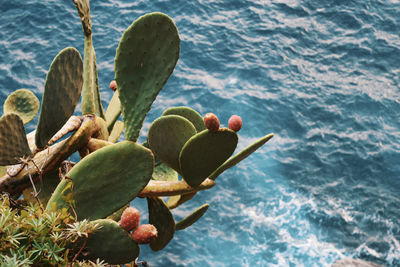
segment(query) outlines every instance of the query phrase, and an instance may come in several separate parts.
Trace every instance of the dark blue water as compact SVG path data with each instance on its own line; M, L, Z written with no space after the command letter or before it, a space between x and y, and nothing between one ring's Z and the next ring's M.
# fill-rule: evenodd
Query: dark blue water
M107 84L114 78L113 65L116 47L123 31L139 16L152 11L161 11L172 17L178 26L181 38L181 55L174 73L154 104L146 120L142 134L146 134L150 122L170 106L188 105L204 113L215 112L225 126L231 114L240 114L244 122L240 135L239 150L264 135L274 131L276 136L264 147L236 167L223 174L213 189L199 194L190 202L174 212L178 220L206 202L210 203L210 208L203 219L187 230L177 232L174 239L163 251L156 253L143 246L140 258L155 266L326 266L343 257L363 258L386 266L400 266L400 92L399 85L400 63L400 4L399 0L377 1L354 0L326 1L297 0L259 1L116 1L103 0L91 2L95 46L97 54L101 93L105 107L112 96ZM29 88L40 98L48 68L54 56L66 46L73 46L83 53L83 38L80 22L72 1L0 0L0 96L2 101L14 89ZM137 201L142 213L146 213L146 203ZM38 118L26 127L33 131Z

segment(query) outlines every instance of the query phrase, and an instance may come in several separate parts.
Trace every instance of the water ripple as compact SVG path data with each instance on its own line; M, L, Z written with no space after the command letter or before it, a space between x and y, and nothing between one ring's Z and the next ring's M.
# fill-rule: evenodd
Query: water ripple
M101 92L105 105L113 95L107 86L114 77L115 50L123 32L137 17L152 11L161 11L172 17L178 27L181 39L181 55L173 75L157 99L145 121L140 140L144 141L151 122L169 106L188 105L202 113L215 112L224 126L234 112L243 117L243 128L239 133L239 150L271 131L277 135L261 150L218 178L215 188L197 195L194 200L173 213L180 219L205 202L212 204L205 217L188 230L178 232L172 242L159 254L144 246L140 257L156 266L328 266L341 257L355 257L369 260L388 266L400 266L400 183L398 178L400 154L400 92L399 87L400 59L400 1L369 1L354 0L326 1L290 0L268 1L263 0L247 1L135 1L109 0L91 2L91 10ZM15 89L28 88L41 98L46 74L53 58L64 47L73 46L83 53L83 41L81 24L71 1L14 0L1 3L0 32L0 78L1 100ZM142 212L146 211L146 204L135 199ZM32 131L38 118L26 126Z

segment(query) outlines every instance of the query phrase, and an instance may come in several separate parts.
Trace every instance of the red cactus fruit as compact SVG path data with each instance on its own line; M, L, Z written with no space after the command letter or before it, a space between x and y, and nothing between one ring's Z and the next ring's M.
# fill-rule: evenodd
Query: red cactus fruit
M127 231L130 231L138 227L139 226L140 218L140 214L138 210L136 208L132 207L127 207L123 212L121 216L120 225L123 228Z
M115 80L111 81L109 86L111 90L112 89L114 91L118 90L117 89L117 84Z
M216 115L212 113L207 113L204 117L204 122L205 126L209 131L213 132L217 132L219 128L220 124L218 119Z
M148 244L150 243L157 238L158 234L158 232L155 226L151 224L145 224L138 226L131 236L136 243L141 244Z
M242 121L241 117L236 115L232 115L229 120L228 123L229 130L230 129L234 131L237 132L241 129L242 125Z

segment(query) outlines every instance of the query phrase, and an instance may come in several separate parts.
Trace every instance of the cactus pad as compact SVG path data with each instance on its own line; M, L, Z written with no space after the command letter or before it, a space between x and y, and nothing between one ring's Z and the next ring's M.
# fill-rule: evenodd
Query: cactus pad
M4 104L4 114L15 113L19 115L23 122L25 124L31 121L37 114L39 109L40 103L37 97L30 90L24 89L20 89L15 91L10 95L7 98Z
M139 246L131 239L128 232L123 229L118 223L110 219L99 219L92 222L100 224L101 228L97 230L92 234L90 234L86 244L87 254L84 259L95 260L98 258L105 261L110 264L121 264L131 262L135 260L138 257L140 250Z
M8 165L12 165L16 164L20 162L20 158L28 156L32 154L29 148L23 123L20 117L14 113L10 113L0 118L0 165L3 166Z
M159 164L161 165L156 166L152 177L153 180L164 181L178 181L178 173L174 170L170 168L164 164Z
M176 230L182 230L190 226L200 219L202 217L209 207L209 204L204 204L204 205L195 210L194 212L182 220L177 223L176 224Z
M237 145L238 137L234 131L225 128L219 130L216 132L205 130L195 135L185 143L180 154L180 164L182 177L190 186L195 187L199 185L213 172L232 155Z
M179 57L180 41L177 29L174 23L167 15L160 13L151 13L143 16L136 20L124 33L116 52L115 63L115 77L118 87L119 94L125 126L125 132L127 140L136 141L144 119L157 95L167 81L173 70Z
M108 141L113 143L117 142L117 141L121 135L124 129L124 123L121 121L116 121L109 135Z
M196 130L191 122L183 117L176 115L167 115L159 118L153 122L149 129L148 136L148 142L151 149L158 158L163 162L175 170L180 173L179 158L180 152L186 141L196 134Z
M118 91L115 91L110 101L105 114L105 119L107 123L108 130L111 131L113 128L113 126L116 121L120 115L121 113L121 104L119 99L119 95Z
M62 180L56 189L47 206L47 209L52 209L55 204L59 209L69 205L66 200L71 192L75 203L75 209L78 219L81 220L85 218L94 219L104 218L116 211L136 197L148 183L153 172L154 164L154 159L151 151L138 144L129 141L126 141L116 144L104 147L92 153L84 158L69 171L66 176L70 178Z
M230 158L225 162L216 170L209 176L209 178L214 180L224 171L234 166L246 158L271 139L273 136L273 134L269 134L261 138L240 152Z
M169 242L173 238L175 230L175 222L172 214L162 199L158 198L153 198L149 197L151 198L147 198L149 214L149 223L154 225L158 232L158 236L155 240L150 243L150 246L153 251L158 251L164 248Z
M197 192L198 191L186 194L174 196L172 196L168 199L167 204L168 208L171 209L177 208L179 206L193 198L197 193ZM208 179L204 180L207 181L207 180Z
M81 57L78 51L74 48L69 47L62 50L55 58L52 63L47 76L43 97L40 115L35 137L36 146L39 148L45 147L50 139L67 121L73 113L77 104L78 103L83 82L83 65Z
M162 116L169 115L178 115L183 117L189 120L195 127L197 132L200 132L206 129L204 124L203 119L200 114L196 111L188 107L182 106L180 107L173 107L169 108L163 112Z

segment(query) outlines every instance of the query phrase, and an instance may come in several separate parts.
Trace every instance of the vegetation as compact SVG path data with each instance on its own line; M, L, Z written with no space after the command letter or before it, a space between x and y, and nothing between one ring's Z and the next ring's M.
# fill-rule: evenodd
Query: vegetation
M149 13L135 20L122 36L115 56L115 80L110 87L117 88L106 110L102 106L99 91L95 50L92 41L92 27L88 0L74 0L75 5L82 22L85 43L83 58L75 48L69 47L62 50L54 59L48 71L41 104L35 95L26 89L17 90L8 97L4 104L4 113L0 120L0 185L1 198L0 237L1 266L89 265L120 264L133 262L137 259L140 249L131 232L123 228L118 221L122 213L136 196L146 198L148 203L149 221L157 235L149 239L151 250L160 251L170 242L176 231L186 229L202 217L210 206L206 203L180 222L175 222L172 210L189 200L198 192L213 187L216 179L221 173L240 162L272 138L272 134L267 135L237 154L233 155L238 142L238 131L242 125L240 118L233 119L234 129L214 127L207 130L201 114L188 107L171 107L153 122L148 132L147 142L141 145L136 142L145 117L157 95L169 78L179 58L180 40L175 24L167 15L160 13ZM24 125L37 115L41 105L38 123L35 131L26 135ZM66 160L76 151L82 159L77 163ZM81 96L82 115L72 116ZM125 140L119 141L123 130L125 134ZM166 202L162 197L169 197Z

